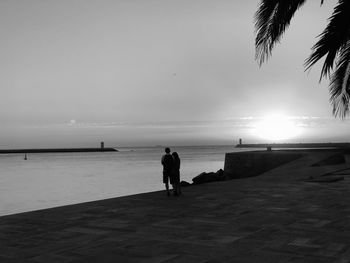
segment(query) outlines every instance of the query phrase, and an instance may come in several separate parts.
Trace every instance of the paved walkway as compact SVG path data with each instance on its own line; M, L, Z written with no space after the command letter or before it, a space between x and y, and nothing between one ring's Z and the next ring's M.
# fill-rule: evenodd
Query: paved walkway
M163 191L93 202L2 217L0 219L0 262L85 262L155 262L159 263L182 262L210 263L219 262L302 262L313 263L332 262L345 263L350 261L350 168L350 164L330 166L310 167L311 164L325 157L315 153L257 177L213 183L183 188L183 195L179 197L167 197ZM329 183L304 182L309 176L318 177L329 172L333 174L341 174L346 180Z

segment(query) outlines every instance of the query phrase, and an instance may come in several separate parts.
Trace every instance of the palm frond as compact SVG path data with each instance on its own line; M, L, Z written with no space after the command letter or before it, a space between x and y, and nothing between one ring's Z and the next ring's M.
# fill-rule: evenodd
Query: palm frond
M282 35L286 29L289 25L292 18L297 9L301 7L305 2L307 0L262 0L258 9L255 15L255 26L257 34L255 39L256 53L256 59L260 65L271 55L271 52L275 44L280 41Z
M305 62L306 70L309 69L318 61L323 57L326 56L321 72L320 81L324 77L330 75L330 71L332 70L336 58L338 53L342 48L349 38L350 34L350 0L339 0L337 5L334 9L332 16L328 19L329 23L325 29L319 36L320 38L316 44L312 48L312 53L309 57Z
M269 43L270 39L269 34L269 29L271 26L271 18L275 12L276 6L278 5L278 1L274 0L267 0L265 1L261 1L260 6L258 10L255 15L255 26L257 34L255 39L256 53L256 58L261 65L267 57L271 54L271 50L269 48L270 44Z
M350 91L350 39L340 50L336 65L336 68L334 72L331 76L330 89L330 96L331 94L330 100L333 105L333 116L345 118L349 113Z

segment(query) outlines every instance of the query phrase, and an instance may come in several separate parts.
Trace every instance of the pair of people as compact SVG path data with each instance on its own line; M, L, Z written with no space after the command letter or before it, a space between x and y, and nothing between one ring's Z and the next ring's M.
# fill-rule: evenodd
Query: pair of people
M165 150L165 155L162 156L161 162L163 166L163 182L165 185L168 197L169 196L170 196L169 184L169 180L173 188L173 194L176 196L181 194L180 181L180 160L179 156L176 151L171 154L170 148L166 147Z

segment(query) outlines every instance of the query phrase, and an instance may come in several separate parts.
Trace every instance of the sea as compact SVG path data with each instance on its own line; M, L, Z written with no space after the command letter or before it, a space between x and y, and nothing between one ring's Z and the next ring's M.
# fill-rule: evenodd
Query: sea
M160 160L164 152L164 147L126 147L118 148L118 152L70 153L37 153L27 154L27 161L22 154L0 154L0 216L90 201L129 195L160 190L165 190L162 181L162 168ZM171 147L172 151L178 152L181 160L181 180L192 183L192 178L203 172L214 172L224 168L225 153L229 152L244 151L248 149L238 149L232 146L193 146Z

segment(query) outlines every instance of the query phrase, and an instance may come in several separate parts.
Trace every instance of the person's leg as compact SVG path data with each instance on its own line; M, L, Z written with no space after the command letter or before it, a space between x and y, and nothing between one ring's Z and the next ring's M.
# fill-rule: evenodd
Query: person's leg
M181 185L179 182L177 185L177 191L180 196L181 194Z
M177 197L178 193L178 188L177 183L174 183L174 187L173 185L174 190L172 191L174 191L174 195L176 195Z
M169 188L169 179L167 173L163 172L163 182L165 185L166 191L168 196L170 195Z
M176 185L174 181L174 175L173 174L169 174L169 177L170 183L172 187L172 191L173 195L176 195Z
M175 183L175 186L177 195L181 194L180 193L180 183L179 172L178 172L174 175L176 175L174 179Z
M166 182L165 185L168 197L170 195L169 186L168 182Z
M176 196L178 195L177 191L177 187L176 183L174 183L172 184L173 190L173 195Z

